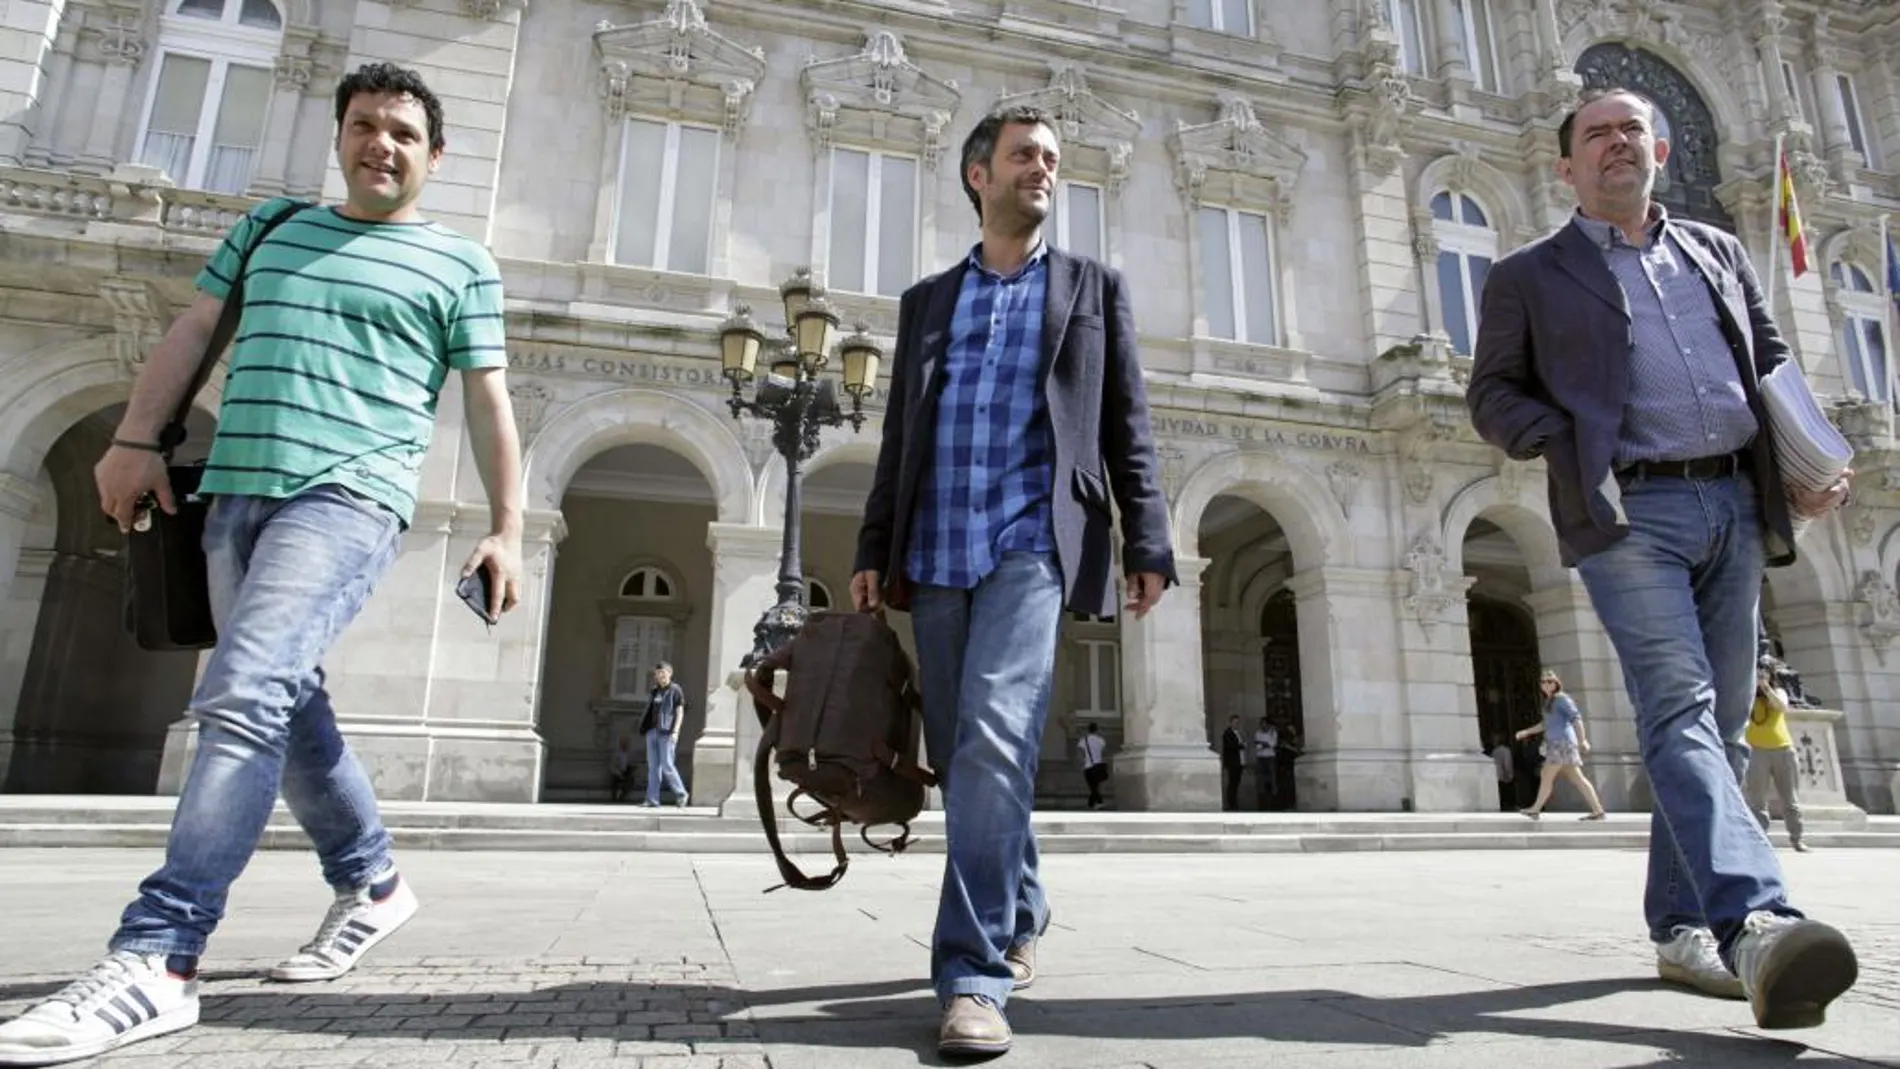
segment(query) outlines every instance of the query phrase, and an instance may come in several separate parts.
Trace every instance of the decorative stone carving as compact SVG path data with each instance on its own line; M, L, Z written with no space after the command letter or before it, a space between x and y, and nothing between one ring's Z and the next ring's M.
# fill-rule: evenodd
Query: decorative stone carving
M1157 443L1156 452L1159 465L1159 475L1166 498L1171 503L1177 500L1185 484L1187 475L1187 454L1177 446L1165 441Z
M1305 153L1267 130L1257 118L1251 103L1237 94L1224 94L1219 102L1219 117L1211 123L1192 125L1179 121L1167 141L1176 161L1176 185L1196 209L1205 201L1244 204L1264 204L1284 223L1291 206L1293 192L1306 159Z
M1439 251L1439 245L1435 228L1435 220L1429 207L1417 206L1411 210L1412 248L1418 262L1429 270L1434 269Z
M1513 502L1521 502L1530 485L1533 462L1514 461L1500 449L1497 453L1498 463L1498 495L1500 499Z
M1414 539L1403 558L1404 566L1411 574L1409 591L1404 600L1405 609L1416 618L1428 637L1432 635L1447 611L1459 597L1446 581L1444 553L1430 533L1422 533Z
M1134 143L1142 133L1138 113L1108 103L1093 92L1081 67L1069 64L1053 64L1051 80L1045 88L999 97L994 109L1025 105L1039 108L1054 117L1065 154L1064 174L1074 170L1070 156L1072 145L1098 150L1105 158L1105 187L1111 196L1118 194L1128 177Z
M149 350L162 336L165 324L161 321L166 309L162 299L150 283L140 279L110 276L100 284L100 294L112 311L115 329L113 344L115 354L130 377L135 377L144 364Z
M816 150L828 150L839 138L912 147L919 152L926 168L934 171L948 144L948 127L962 100L956 81L933 77L908 59L898 35L885 29L870 33L861 52L845 58L808 61L800 76L807 104L806 119ZM891 119L898 119L900 129L891 129Z
M308 90L314 75L314 64L309 56L299 56L286 53L278 56L275 61L275 85L281 91L300 94Z
M1325 469L1329 486L1344 515L1349 519L1357 487L1365 475L1365 468L1358 461L1342 459L1334 462Z
M97 46L101 58L110 64L132 67L138 66L146 50L145 29L142 18L138 14L124 13L116 9L111 13L105 14L94 30L97 36Z
M1400 444L1401 480L1409 499L1416 504L1423 504L1429 500L1434 486L1433 462L1436 447L1441 443L1453 440L1457 434L1448 417L1433 413L1403 433Z
M1881 663L1885 663L1888 648L1895 636L1900 635L1900 597L1893 586L1878 571L1866 570L1862 574L1856 589L1856 601L1860 617L1860 629L1871 645Z
M518 379L508 386L520 441L525 448L539 430L553 399L551 391L545 386L530 380Z
M1857 504L1845 510L1847 531L1854 544L1865 546L1871 543L1876 530L1877 520L1875 513L1864 505Z
M710 29L696 0L669 0L660 17L619 27L605 21L597 24L593 39L600 62L600 94L610 120L618 120L635 111L649 110L668 115L695 114L718 121L728 138L734 138L747 119L754 90L767 69L763 49L745 47Z
M528 0L461 0L461 6L465 14L470 18L484 20L498 20L503 18L510 9L526 10Z
M739 428L742 447L749 464L755 473L763 472L777 454L774 438L774 428L771 422L758 419L750 419L742 422Z

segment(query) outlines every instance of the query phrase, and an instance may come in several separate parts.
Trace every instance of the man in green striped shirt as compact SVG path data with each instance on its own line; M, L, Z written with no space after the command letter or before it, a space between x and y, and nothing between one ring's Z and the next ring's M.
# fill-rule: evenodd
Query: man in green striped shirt
M145 494L176 510L156 439L186 392L242 266L243 300L219 420L200 489L213 497L203 542L218 637L189 706L200 727L198 749L177 807L164 865L141 884L102 960L79 979L0 1028L0 1065L41 1065L83 1058L197 1023L197 964L233 884L254 851L279 791L311 840L336 899L312 940L271 972L281 982L338 977L416 912L417 899L397 872L369 780L337 729L320 662L393 562L415 508L421 464L431 442L439 393L453 371L461 376L471 442L491 509L491 530L463 565L464 578L482 569L492 584L491 620L518 602L522 501L519 443L506 388L502 289L495 261L479 243L420 217L415 205L445 146L441 104L415 73L379 63L346 76L336 91L336 153L349 195L338 207L268 201L238 222L198 276L199 295L150 354L110 449L95 470L103 509L129 531Z

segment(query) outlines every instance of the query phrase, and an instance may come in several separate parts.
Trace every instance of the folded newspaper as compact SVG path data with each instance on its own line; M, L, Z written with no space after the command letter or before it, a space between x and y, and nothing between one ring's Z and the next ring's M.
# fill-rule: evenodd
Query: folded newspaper
M1761 390L1769 417L1776 460L1785 484L1814 492L1832 487L1853 460L1853 448L1822 410L1797 362L1793 358L1785 360L1761 380ZM1805 531L1809 521L1796 518L1794 526L1797 539Z

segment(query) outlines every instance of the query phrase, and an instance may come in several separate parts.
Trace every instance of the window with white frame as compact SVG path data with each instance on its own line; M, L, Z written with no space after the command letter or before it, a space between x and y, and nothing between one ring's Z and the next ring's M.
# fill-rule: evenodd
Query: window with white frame
M1497 257L1498 236L1478 202L1464 194L1441 191L1432 198L1433 233L1438 246L1436 268L1444 327L1456 352L1470 354L1476 337L1480 299L1488 272Z
M919 221L919 161L910 157L840 148L832 150L828 286L839 291L898 296L916 280Z
M1496 41L1496 25L1492 17L1490 0L1452 0L1452 8L1459 21L1457 30L1464 44L1467 64L1476 87L1481 90L1494 93L1502 92L1501 72Z
M146 103L137 144L139 163L159 168L180 187L229 194L243 194L250 182L274 84L274 67L283 28L282 15L270 0L181 0L160 18L156 72Z
M1253 36L1252 0L1188 0L1188 14L1189 24L1198 28L1240 36Z
M619 192L613 224L612 248L615 263L702 275L709 270L720 139L719 131L706 127L639 118L626 118L619 167Z
M1279 344L1272 230L1267 215L1225 207L1207 206L1197 210L1206 328L1210 336L1253 344L1274 345Z
M1079 719L1096 718L1106 719L1120 716L1120 682L1119 643L1114 619L1083 613L1072 613L1076 636L1070 641L1071 706L1073 712Z
M1891 402L1888 363L1890 356L1886 330L1886 298L1870 274L1854 264L1838 261L1831 266L1830 273L1836 286L1842 314L1842 360L1848 382L1863 396L1876 401Z
M615 621L609 698L614 700L645 703L650 689L651 674L658 662L670 659L675 621L665 616L635 611L618 617ZM678 588L670 577L659 568L648 566L634 569L621 580L617 592L622 601L665 602L675 598Z
M1054 247L1098 260L1106 260L1104 236L1105 232L1103 192L1099 186L1079 182L1063 181L1058 183L1049 219L1046 223L1046 235Z
M1836 76L1837 88L1851 144L1861 156L1869 168L1878 168L1879 164L1873 151L1873 143L1868 135L1852 77L1843 73Z
M643 567L634 570L624 578L619 589L619 597L642 600L664 600L674 596L674 586L668 576L657 568Z
M1409 75L1424 76L1428 73L1422 23L1419 10L1419 0L1387 0L1387 18L1399 42L1401 68Z

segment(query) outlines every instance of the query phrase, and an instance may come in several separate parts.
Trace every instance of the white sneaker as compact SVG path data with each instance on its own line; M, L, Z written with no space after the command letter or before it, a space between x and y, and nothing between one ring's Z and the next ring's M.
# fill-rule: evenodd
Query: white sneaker
M1682 926L1675 929L1673 937L1669 942L1657 945L1657 970L1663 980L1687 985L1714 996L1737 999L1745 998L1742 982L1722 962L1717 941L1710 929Z
M44 1066L93 1057L126 1045L189 1027L199 1022L199 980L177 976L166 970L166 956L117 951L100 960L89 972L0 1028L0 1066Z
M283 982L308 982L334 979L350 971L367 952L414 916L419 908L419 901L405 880L398 875L395 888L381 901L372 900L369 888L339 893L312 941L270 972L271 979Z
M1817 1027L1825 1022L1826 1005L1853 985L1857 978L1857 959L1851 946L1841 932L1820 922L1759 911L1749 914L1735 948L1736 970L1744 984L1759 1028L1782 1029Z

